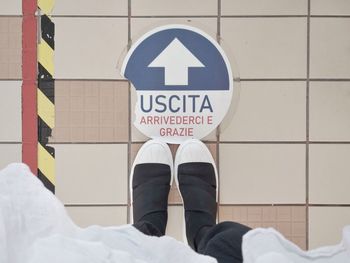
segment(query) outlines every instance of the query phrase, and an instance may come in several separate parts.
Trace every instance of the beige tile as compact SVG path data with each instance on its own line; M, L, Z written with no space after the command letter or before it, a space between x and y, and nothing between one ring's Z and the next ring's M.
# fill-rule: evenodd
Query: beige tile
M126 144L74 144L62 144L55 145L56 155L56 195L66 204L127 204L127 146Z
M305 145L269 144L220 144L220 203L225 204L286 204L290 203L294 204L305 203Z
M127 34L128 30L127 23L127 18L67 18L57 17L54 18L56 34L55 39L55 75L57 79L122 79L117 68L117 63L127 46Z
M21 15L22 13L22 1L20 0L0 0L0 15Z
M131 18L131 36L134 42L141 36L145 33L152 29L156 27L161 26L168 24L182 24L195 27L200 29L204 31L215 39L217 31L217 18L198 18L189 17L185 18Z
M131 168L138 152L142 145L142 143L133 143L132 145L131 143L130 154L130 162L129 164Z
M220 129L218 128L217 128L214 130L208 135L201 139L201 141L208 142L212 142L217 140L217 129Z
M183 241L183 225L184 221L183 212L183 207L181 206L169 206L168 209L168 220L166 232L166 235L170 236L178 240L179 241Z
M280 232L288 239L297 244L300 248L305 249L306 247L306 206L219 206L219 214L220 222L227 221L234 221L248 226L254 228L259 227L263 227L265 228L270 227L274 228Z
M319 204L350 204L350 190L349 192L350 178L349 176L350 172L350 145L346 144L322 145L312 144L310 147L310 162L309 189L310 203Z
M311 0L311 14L314 15L349 15L350 13L350 2L347 0Z
M173 182L172 187L171 187L168 199L169 204L182 204L182 201L180 193L175 183L176 182Z
M217 15L217 1L209 0L179 0L175 1L169 0L132 0L131 5L132 15L136 16L140 15L144 16L147 15L160 15L164 16L169 15L181 15L185 16L196 15Z
M344 226L349 225L350 219L350 211L349 207L309 207L309 245L310 249L313 249L322 246L334 245L340 243L342 236L342 231Z
M50 142L128 142L128 137L129 123L128 112L129 108L128 103L128 83L124 81L56 81L55 92L56 117L55 124Z
M22 31L21 22L22 24L22 18L16 17L0 17L0 79L21 79L21 70L22 60L21 62L22 55L21 51L22 45L21 39Z
M222 0L221 7L221 14L224 15L307 15L307 0L271 0Z
M348 34L350 26L350 18L311 18L310 39L310 77L315 78L350 78L350 53L348 50L350 43L350 34Z
M21 96L21 81L0 81L0 121L1 125L0 134L0 142L6 142L10 141L15 142L21 142L22 138L22 126L21 119L22 121Z
M232 63L237 64L241 78L305 78L306 76L306 30L306 18L223 18L221 21L221 29L222 45Z
M132 141L135 142L144 142L151 138L149 138L144 135L143 135L133 124L131 128L132 130Z
M119 16L128 16L128 0L105 0L99 1L97 5L95 0L73 0L75 1L67 0L59 0L61 1L56 1L54 10L53 11L53 15L85 15L94 16L98 15Z
M241 82L241 90L237 108L235 113L226 129L222 130L220 141L281 141L286 140L290 141L305 140L306 122L306 86L305 82Z
M350 82L311 82L310 87L310 139L317 141L350 141L350 120L349 116L350 110Z
M20 144L1 144L0 142L0 170L4 169L7 165L14 162L19 163L17 162L22 162L22 145Z
M87 227L92 225L109 226L114 226L123 225L127 223L127 206L121 206L115 207L91 206L85 207L79 206L81 207L66 207L67 212L72 219L74 223L81 227Z

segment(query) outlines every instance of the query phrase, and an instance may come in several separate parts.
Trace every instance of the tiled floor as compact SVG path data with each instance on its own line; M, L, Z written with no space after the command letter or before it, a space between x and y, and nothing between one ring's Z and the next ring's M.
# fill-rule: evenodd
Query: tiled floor
M66 206L67 211L72 220L81 227L87 227L93 224L96 224L105 226L109 226L122 225L127 223L127 216L126 218L127 210L127 206Z
M117 68L118 59L126 49L128 42L128 22L127 18L116 17L106 18L102 18L62 17L54 17L52 21L56 24L55 39L55 75L57 79L122 79Z
M21 79L21 26L22 19L18 17L0 17L0 75L0 79Z
M350 69L348 65L350 54L348 50L350 39L350 34L343 34L350 26L350 17L345 18L341 18L312 18L310 26L310 78L348 78L350 74Z
M55 145L56 153L57 188L56 195L66 204L93 204L98 205L111 204L126 205L128 197L127 178L127 144L59 144Z
M55 90L56 112L55 127L49 142L56 149L56 194L65 204L69 213L77 224L85 227L91 224L112 225L126 224L129 219L128 174L137 151L146 138L132 126L135 95L132 87L119 73L122 58L131 42L154 26L172 23L182 23L198 27L219 40L233 65L235 78L240 78L236 85L240 90L234 112L226 119L219 136L214 133L204 139L218 164L220 181L219 221L233 220L255 227L273 227L302 248L333 244L340 241L342 227L350 222L349 160L350 152L350 34L350 2L342 0L198 0L177 1L165 0L102 0L97 7L94 0L57 0L52 19L56 23L55 49ZM21 161L21 143L22 137L21 108L21 0L0 0L0 168L10 162ZM169 196L169 221L167 233L182 241L182 213L181 199L174 185ZM177 146L171 145L174 154Z
M350 164L349 160L350 152L350 144L344 144L336 145L332 144L328 145L314 144L310 146L310 158L309 162L310 166L309 181L310 185L309 190L309 200L311 204L349 204L350 202L349 188L350 182Z
M339 82L320 82L316 81L310 83L310 139L316 141L350 141L350 124L349 111L350 99L349 82L337 81Z
M219 213L219 217L220 221L233 221L242 223L252 228L263 227L271 227L276 229L282 233L287 238L302 248L306 247L306 206L236 206L220 206Z
M0 89L2 93L0 97L0 119L2 125L0 131L0 137L2 142L21 142L22 138L21 127L21 81L0 81Z
M261 2L260 0L248 0L250 1L242 0L221 0L221 13L223 16L238 15L246 16L249 15L307 15L307 2L309 1L303 0L298 1L290 0L270 0Z
M21 124L21 81L15 81L21 78L21 52L22 48L21 39L21 25L22 19L19 17L10 17L6 15L19 15L21 6L16 0L12 2L5 8L1 7L5 4L0 1L0 14L4 14L5 16L0 16L0 101L0 170L8 164L12 162L21 162L22 159L21 152L22 145L21 144L22 137Z
M349 207L331 207L310 207L309 212L309 244L310 248L316 248L320 246L327 245L331 245L340 242L340 238L342 231L344 225L349 225L350 219L350 211Z
M128 12L128 1L122 0L107 0L99 1L99 4L97 6L95 0L77 0L73 1L69 0L60 0L55 2L55 7L52 13L57 16L62 15L67 15L74 16L78 15L93 16L101 15L102 16L127 16Z
M222 144L220 147L220 203L225 204L304 204L306 195L305 191L306 187L305 182L305 146L298 144Z
M136 16L172 16L176 15L183 16L188 16L195 15L200 16L217 15L217 4L215 1L207 0L194 0L190 1L182 0L176 1L148 0L144 0L142 1L138 0L136 1L132 1L131 6L131 15Z
M20 143L12 144L7 144L1 143L0 146L0 169L2 169L6 167L9 163L16 162L20 162L22 161L21 154L21 150L22 146Z
M294 141L304 141L306 137L306 118L305 114L306 106L305 102L306 90L306 82L268 81L257 81L255 82L242 82L241 87L238 107L227 127L222 129L220 140L225 142L234 141L283 141L287 140Z
M283 18L259 18L225 17L221 19L221 36L224 44L231 53L228 54L230 60L235 62L239 68L239 76L244 79L250 78L254 79L265 78L305 78L307 62L305 58L307 50L307 35L306 18L291 18L287 17Z
M129 109L128 102L128 83L124 81L56 81L55 106L56 104L56 119L55 128L49 142L127 142L129 126L128 121L128 114L125 114L125 109Z

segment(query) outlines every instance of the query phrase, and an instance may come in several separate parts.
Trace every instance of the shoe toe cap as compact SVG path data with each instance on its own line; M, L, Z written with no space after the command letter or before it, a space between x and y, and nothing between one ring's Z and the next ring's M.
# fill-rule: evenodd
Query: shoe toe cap
M144 145L140 150L138 153L134 162L135 165L139 164L148 163L157 163L166 164L172 167L173 165L172 155L168 145L162 142L152 140L144 144Z
M209 163L214 164L214 160L210 152L206 146L205 144L198 140L192 140L188 141L181 145L178 151L178 153L176 157L176 163L179 165L183 163L198 162Z

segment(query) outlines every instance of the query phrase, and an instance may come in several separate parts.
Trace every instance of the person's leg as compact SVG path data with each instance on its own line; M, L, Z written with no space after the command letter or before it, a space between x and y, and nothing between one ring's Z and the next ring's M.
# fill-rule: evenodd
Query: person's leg
M190 140L180 145L177 153L175 163L175 178L183 200L186 230L186 238L190 246L197 252L215 257L219 263L234 262L242 262L242 254L241 250L242 236L251 229L247 227L234 222L224 222L216 225L217 207L217 174L215 164L210 152L204 144L197 140Z
M143 221L139 221L133 224L133 226L141 232L146 235L153 236L157 236L159 237L164 235L165 233L161 230L161 227L157 228L156 225L153 224L149 221L145 220Z
M168 197L172 180L173 161L171 152L167 144L155 140L151 140L144 144L139 151L136 157L131 171L130 182L131 188L130 188L132 208L132 212L131 217L133 222L133 226L142 232L147 235L160 236L165 235L165 231L167 222L167 215Z
M247 232L251 230L250 228L244 225L238 223L232 222L223 222L211 227L205 227L200 230L195 238L195 242L197 245L197 252L202 254L211 256L217 259L219 263L243 263L242 250L242 238Z

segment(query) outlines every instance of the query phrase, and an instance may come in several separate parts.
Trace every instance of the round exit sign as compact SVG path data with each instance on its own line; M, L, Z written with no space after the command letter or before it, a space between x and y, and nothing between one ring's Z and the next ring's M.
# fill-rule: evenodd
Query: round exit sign
M176 24L159 27L148 32L135 42L124 59L121 72L124 77L131 81L136 90L137 100L135 107L135 120L134 125L144 134L149 137L161 139L169 143L178 143L190 138L200 139L206 136L220 124L230 107L233 91L233 77L230 64L226 55L218 43L206 33L194 27Z

